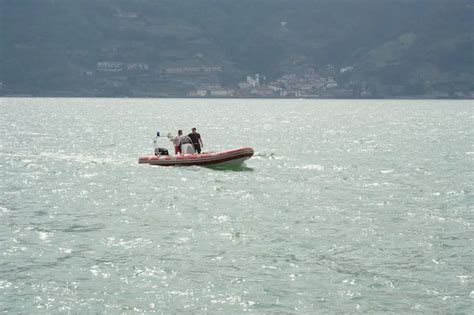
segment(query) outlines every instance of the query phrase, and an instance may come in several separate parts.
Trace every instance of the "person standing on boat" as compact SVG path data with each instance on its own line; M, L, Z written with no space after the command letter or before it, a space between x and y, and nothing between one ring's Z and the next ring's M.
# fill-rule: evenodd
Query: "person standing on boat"
M193 146L196 152L199 154L201 153L201 149L203 146L202 140L200 134L196 132L196 127L192 128L192 133L189 134L188 137L191 138Z
M181 144L182 130L178 130L178 135L171 138L171 140L173 143L175 150L175 155L181 154L182 153L181 148Z

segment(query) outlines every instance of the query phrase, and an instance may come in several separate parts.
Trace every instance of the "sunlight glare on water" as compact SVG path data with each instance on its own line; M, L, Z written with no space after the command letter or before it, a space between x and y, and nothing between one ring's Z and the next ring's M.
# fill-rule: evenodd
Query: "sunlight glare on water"
M25 99L3 98L1 102L0 288L0 311L10 313L65 312L181 312L240 313L246 311L261 313L343 313L388 311L398 313L472 313L474 300L473 255L474 218L473 199L473 101L383 100L73 99ZM156 132L175 134L179 128L188 133L193 126L202 134L205 151L252 146L256 153L241 170L217 170L200 167L155 167L137 164L138 156L152 154L152 139ZM162 144L171 151L171 143L163 137Z

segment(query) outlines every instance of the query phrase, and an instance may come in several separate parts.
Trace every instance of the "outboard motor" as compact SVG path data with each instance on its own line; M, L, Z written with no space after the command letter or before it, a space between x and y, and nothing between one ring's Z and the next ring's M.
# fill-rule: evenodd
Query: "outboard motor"
M165 155L169 155L169 153L167 149L163 148L155 148L155 155L158 156Z
M154 152L156 156L165 155L169 155L169 153L167 149L166 148L162 148L158 147L158 141L160 137L160 131L157 131L156 137L155 137L153 141L154 145Z

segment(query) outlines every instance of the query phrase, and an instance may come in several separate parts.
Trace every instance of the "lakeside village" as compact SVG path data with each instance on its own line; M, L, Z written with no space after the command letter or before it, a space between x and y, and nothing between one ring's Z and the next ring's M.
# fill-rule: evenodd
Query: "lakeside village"
M209 85L198 88L189 92L187 96L194 97L329 97L335 97L352 96L352 90L338 88L338 83L331 77L326 77L319 75L312 69L307 69L303 75L293 74L284 75L275 81L267 82L265 77L261 78L259 74L252 76L247 76L245 81L238 83L238 89L226 88L219 85Z
M166 81L186 87L182 96L195 97L350 97L354 96L354 89L341 87L332 76L319 75L313 68L307 68L299 74L293 73L284 75L276 80L272 81L259 74L249 75L235 87L222 86L219 82L219 75L223 70L221 66L215 65L176 66L154 71L145 63L127 63L105 61L97 63L97 72L104 74L111 74L106 80L106 84L117 88L124 87L127 81L126 72L139 72L150 75L154 74L160 77L160 81ZM357 96L371 97L370 91L360 91ZM351 72L354 67L339 68L339 73ZM333 65L327 65L325 70L335 71ZM88 72L87 75L93 76L93 72Z
M222 78L226 78L234 70L230 69L223 70L223 66L212 64L180 65L174 65L166 67L159 67L141 62L98 61L93 69L81 69L79 82L88 82L80 87L73 87L69 90L49 91L43 94L40 90L37 95L60 96L70 95L95 96L165 97L207 97L224 98L228 97L271 98L372 98L378 97L411 95L430 98L474 98L474 92L465 92L455 91L451 93L433 88L426 89L417 93L406 94L406 87L399 85L370 85L363 82L354 82L349 79L355 71L353 66L337 68L332 65L326 65L317 71L312 67L300 65L293 73L285 74L276 79L271 80L260 74L245 75L245 73L233 74L234 79L241 76L242 80L232 84L222 85ZM21 95L15 89L0 82L0 95L15 96Z
M433 86L417 91L412 91L407 94L407 86L399 85L372 85L362 82L355 82L348 80L355 71L354 66L339 68L329 64L323 67L317 71L309 66L300 66L298 72L285 74L276 79L271 80L260 74L242 75L244 79L233 86L221 84L221 80L226 74L222 66L210 64L184 65L176 65L163 68L155 68L146 63L126 63L106 61L97 62L96 72L89 71L86 75L91 76L101 86L121 90L129 90L128 94L132 96L185 97L212 97L221 98L225 97L274 98L371 98L407 95L430 98L474 98L474 92L453 91L449 93Z
M125 63L104 61L97 63L97 72L104 74L111 74L106 80L107 85L118 88L124 87L127 81L126 72L133 72L152 73L160 77L160 81L164 81L185 87L181 96L194 97L354 97L354 89L341 87L332 76L319 74L312 68L306 68L300 73L294 73L286 74L273 81L268 80L265 76L258 74L249 75L235 87L223 86L219 83L219 75L223 70L221 66L217 65L176 66L154 71L145 63ZM371 97L370 91L358 91L358 97ZM354 67L347 67L338 70L340 74L352 71ZM327 65L325 70L335 71L333 65ZM92 71L87 74L93 76Z

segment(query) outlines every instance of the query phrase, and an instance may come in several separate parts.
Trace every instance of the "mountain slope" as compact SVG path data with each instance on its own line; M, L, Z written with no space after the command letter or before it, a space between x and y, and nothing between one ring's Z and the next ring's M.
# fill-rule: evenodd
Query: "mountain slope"
M259 73L270 82L286 74L301 73L307 69L314 69L322 75L334 77L341 87L354 90L367 89L378 96L422 95L429 93L433 95L458 92L469 93L474 90L473 48L474 36L474 7L469 0L446 1L442 0L318 0L219 0L174 1L130 0L40 0L0 0L1 12L1 94L112 96L116 95L143 96L182 96L191 90L207 84L234 87L249 74ZM339 68L348 68L352 70L342 73ZM183 69L183 73L172 73Z

